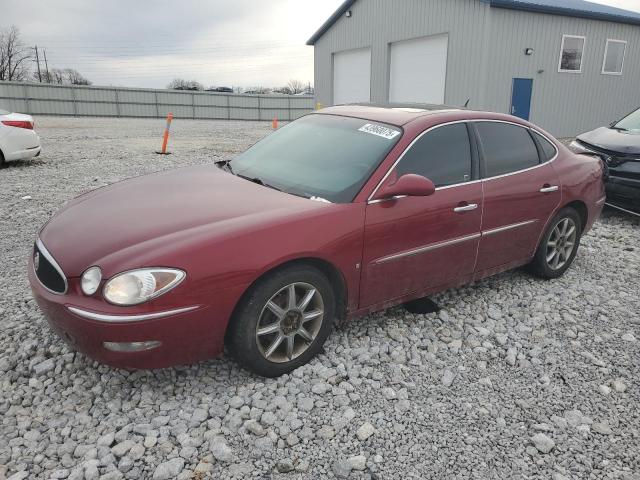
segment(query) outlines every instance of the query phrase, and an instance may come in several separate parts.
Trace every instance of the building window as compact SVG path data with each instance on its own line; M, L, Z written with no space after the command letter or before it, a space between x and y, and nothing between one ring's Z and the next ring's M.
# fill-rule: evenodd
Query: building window
M602 74L615 75L621 75L623 70L624 60L627 43L626 41L619 40L607 39L602 70Z
M585 37L581 36L563 35L559 63L559 72L574 73L582 73L583 56L585 43Z

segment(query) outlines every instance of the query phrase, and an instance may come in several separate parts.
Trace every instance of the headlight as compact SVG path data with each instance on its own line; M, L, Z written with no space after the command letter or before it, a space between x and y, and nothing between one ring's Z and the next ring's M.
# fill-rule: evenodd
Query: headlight
M100 268L96 266L87 269L83 274L81 278L81 288L84 294L89 295L93 295L97 290L101 281L102 277L102 273Z
M596 151L591 149L586 145L582 143L577 140L573 140L570 144L568 148L573 152L577 154L582 154L591 155L595 156L602 157L602 154Z
M104 298L111 303L118 305L136 305L157 297L165 293L179 284L185 278L186 274L182 270L161 268L146 268L122 273L115 276L106 283L103 290Z

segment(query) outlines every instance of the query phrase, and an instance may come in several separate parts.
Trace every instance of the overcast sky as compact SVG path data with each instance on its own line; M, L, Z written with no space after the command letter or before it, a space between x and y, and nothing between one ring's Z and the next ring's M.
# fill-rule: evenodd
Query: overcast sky
M0 26L16 25L21 30L24 42L46 50L49 68L75 68L98 85L138 86L163 88L175 77L195 79L207 86L281 86L291 78L313 83L313 48L305 45L306 41L343 1L340 0L102 0L1 0ZM640 0L600 0L599 2L640 12Z

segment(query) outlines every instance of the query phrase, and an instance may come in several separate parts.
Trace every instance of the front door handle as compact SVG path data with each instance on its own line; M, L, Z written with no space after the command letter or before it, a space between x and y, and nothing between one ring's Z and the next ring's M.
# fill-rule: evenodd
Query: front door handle
M457 213L461 213L474 210L478 208L478 204L468 204L460 206L454 208L454 212Z
M540 189L540 192L543 193L548 193L555 192L559 190L559 188L560 187L556 186L545 185L544 187Z

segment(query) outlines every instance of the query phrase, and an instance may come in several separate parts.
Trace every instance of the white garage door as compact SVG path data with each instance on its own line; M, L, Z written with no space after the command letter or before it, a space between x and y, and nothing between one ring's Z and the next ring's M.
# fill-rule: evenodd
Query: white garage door
M336 105L348 103L365 102L370 102L371 52L369 48L339 52L334 54L334 82L333 103Z
M440 104L444 103L448 40L448 35L440 35L398 42L391 44L390 65L390 79L389 102L411 102Z

